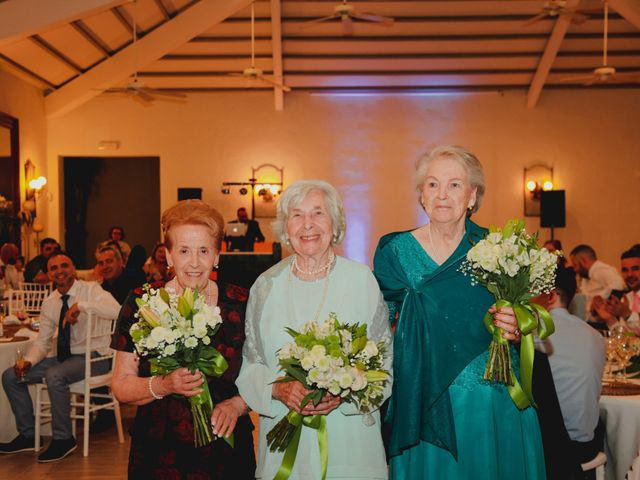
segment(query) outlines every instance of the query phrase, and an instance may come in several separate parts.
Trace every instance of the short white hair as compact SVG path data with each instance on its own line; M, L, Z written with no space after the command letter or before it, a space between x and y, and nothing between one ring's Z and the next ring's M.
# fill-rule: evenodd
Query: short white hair
M287 225L291 209L296 207L302 203L308 194L314 191L319 191L323 193L326 206L331 219L333 232L332 244L336 245L342 242L344 238L346 230L346 221L343 202L337 190L332 185L324 180L299 180L290 185L283 193L277 204L277 217L273 225L273 230L276 236L280 239L281 243L287 243L288 239L287 232Z
M477 212L482 202L486 187L484 173L482 165L475 155L463 147L455 145L442 145L435 148L428 153L419 158L416 164L416 188L419 194L422 192L427 175L427 170L430 162L438 158L449 158L455 160L464 168L468 175L471 187L476 189L476 200L468 215Z

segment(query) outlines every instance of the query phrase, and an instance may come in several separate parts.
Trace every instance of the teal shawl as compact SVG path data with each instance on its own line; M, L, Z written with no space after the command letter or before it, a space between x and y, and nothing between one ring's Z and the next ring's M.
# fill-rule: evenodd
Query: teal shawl
M459 268L471 246L482 238L487 231L467 219L465 236L450 258L433 272L423 276L417 286L411 284L397 258L411 253L396 250L392 240L402 232L389 233L380 239L374 258L374 272L386 301L401 305L394 338L394 383L387 419L391 423L390 456L395 456L423 441L447 450L457 459L457 446L453 415L448 389L451 383L471 361L488 348L491 338L483 323L483 317L495 300L483 286L471 286L471 278L459 272Z

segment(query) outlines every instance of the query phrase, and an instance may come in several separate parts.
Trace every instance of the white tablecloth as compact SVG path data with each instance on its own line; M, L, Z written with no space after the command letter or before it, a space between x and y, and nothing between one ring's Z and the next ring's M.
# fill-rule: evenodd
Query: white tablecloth
M600 415L606 426L606 436L605 447L608 460L606 466L605 479L610 480L624 480L625 476L637 455L640 447L640 395L634 396L602 396L600 402Z
M12 440L17 434L15 419L8 400L4 392L4 388L0 388L0 442L7 442ZM15 352L18 347L27 348L33 340L17 342L0 343L0 374L15 364Z

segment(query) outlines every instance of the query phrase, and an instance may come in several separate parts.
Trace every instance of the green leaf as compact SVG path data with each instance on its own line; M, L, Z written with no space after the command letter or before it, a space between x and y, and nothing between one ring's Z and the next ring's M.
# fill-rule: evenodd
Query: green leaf
M164 302L168 305L170 305L170 298L168 293L164 288L160 288L159 291L159 295Z

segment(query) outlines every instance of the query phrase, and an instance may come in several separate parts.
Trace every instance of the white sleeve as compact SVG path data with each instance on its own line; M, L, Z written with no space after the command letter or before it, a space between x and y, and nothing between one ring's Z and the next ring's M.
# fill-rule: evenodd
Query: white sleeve
M389 314L387 305L375 279L371 274L372 283L369 288L372 296L375 300L373 306L373 310L370 314L372 319L369 323L368 333L368 337L377 343L382 341L385 345L384 364L384 369L388 371L390 376L384 390L382 404L391 394L392 389L393 357L393 336L389 324ZM345 415L354 415L361 414L356 404L343 402L338 409Z
M38 335L30 347L25 355L25 359L35 365L44 359L52 348L52 340L56 334L58 329L56 319L52 318L51 309L47 304L46 299L43 303L41 310L41 317Z
M78 301L78 306L81 312L86 313L90 313L92 312L107 319L113 319L117 318L121 307L111 294L107 292L96 282L89 282L88 287L87 298L90 300Z
M268 367L265 360L264 348L260 338L259 329L262 311L267 293L264 287L265 280L259 278L251 289L245 319L245 342L243 348L243 357L241 369L236 381L240 395L251 409L262 415L274 418L276 414L272 409L272 384L278 375Z

